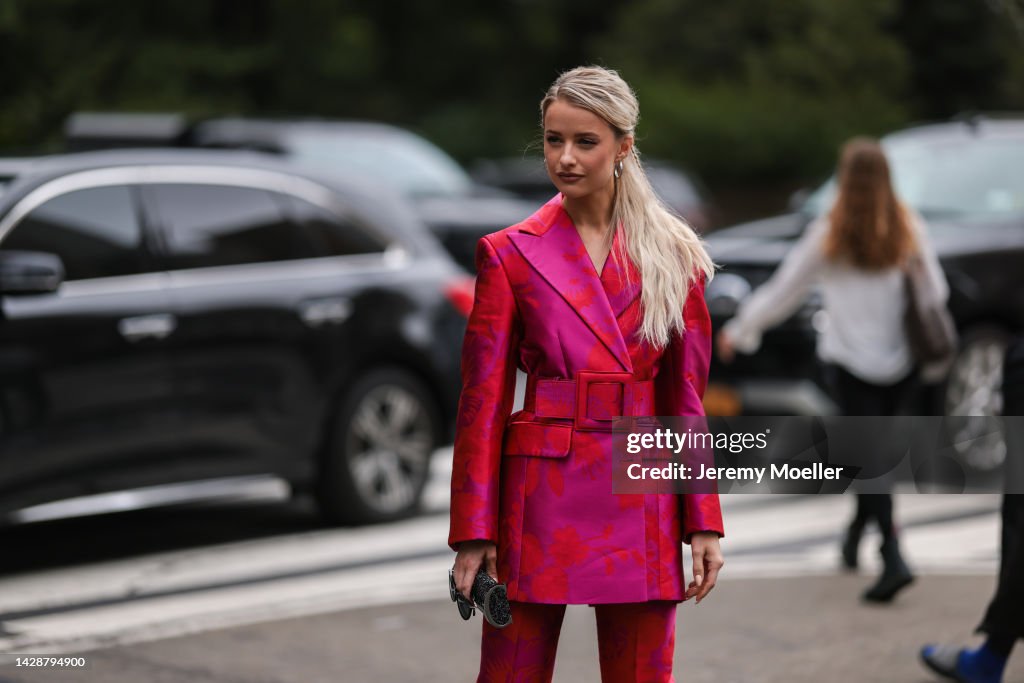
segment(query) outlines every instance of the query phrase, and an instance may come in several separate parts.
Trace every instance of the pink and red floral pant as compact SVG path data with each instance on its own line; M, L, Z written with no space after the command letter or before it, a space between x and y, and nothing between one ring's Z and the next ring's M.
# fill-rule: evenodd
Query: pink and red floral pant
M675 636L676 602L653 602L595 605L601 677L602 683L671 683ZM477 683L548 683L552 680L557 646L566 605L511 602L513 623L503 629L496 629L484 620L481 654L481 665Z

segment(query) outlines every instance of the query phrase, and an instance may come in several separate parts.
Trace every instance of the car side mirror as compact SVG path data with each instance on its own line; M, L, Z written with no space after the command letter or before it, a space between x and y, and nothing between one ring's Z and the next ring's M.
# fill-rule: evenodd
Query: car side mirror
M38 294L55 292L64 280L65 272L62 260L56 254L32 251L10 250L0 252L0 294Z

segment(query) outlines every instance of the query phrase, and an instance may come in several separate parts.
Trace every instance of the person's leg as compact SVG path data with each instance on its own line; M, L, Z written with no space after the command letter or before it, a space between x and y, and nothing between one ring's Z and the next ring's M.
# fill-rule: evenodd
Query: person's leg
M871 518L870 506L866 500L870 494L856 493L856 507L854 516L848 525L841 544L841 555L844 568L851 569L858 568L858 554L859 546L863 533Z
M871 504L874 509L873 515L878 522L883 541L880 547L883 564L883 571L877 582L865 591L863 597L866 601L882 603L891 601L897 593L912 583L915 577L904 560L901 553L892 514L892 496L888 494L874 494L867 497L872 499Z
M977 630L988 634L1016 638L1024 637L1024 494L1008 494L1003 496L1002 513L1002 530L1000 571L996 591Z
M873 520L877 522L882 538L880 550L884 566L882 575L863 595L864 599L873 602L887 602L913 581L913 576L900 551L893 515L893 503L891 494L857 492L857 513L848 526L841 544L842 564L851 569L858 567L857 550L864 529ZM834 398L844 416L888 416L896 413L904 395L914 381L908 377L891 386L876 385L863 381L836 364L826 367L826 376Z
M1007 494L1003 497L1001 567L996 591L977 630L988 635L986 642L978 648L970 650L948 645L927 645L921 651L922 660L933 670L946 676L973 683L997 683L1001 680L1008 659L1017 639L1024 637L1024 533L1024 495Z
M974 651L950 645L928 645L921 649L922 660L932 669L946 676L972 682L998 683L1016 641L1024 636L1024 494L1019 493L1022 474L1021 462L1024 455L1024 437L1014 424L1007 423L1006 438L1007 458L1005 474L1006 478L1002 508L1001 562L996 591L977 630L988 635L986 642ZM1009 346L1005 359L1003 383L1004 415L1013 417L1024 413L1024 336Z
M858 565L858 548L863 532L872 521L876 521L883 540L883 547L888 540L890 546L895 536L895 530L892 513L892 499L890 494L856 493L856 513L848 527L842 543L842 554L843 564L846 568L855 569Z
M480 670L476 683L525 683L541 682L550 683L553 675L558 640L565 611L565 605L511 602L512 623L502 629L497 629L482 619L483 627Z
M902 556L894 514L894 502L891 493L860 495L868 509L865 516L876 521L882 540L879 550L883 563L883 571L876 583L867 589L861 597L870 602L888 603L903 589L911 584L915 578ZM860 386L858 392L862 397L861 415L894 416L900 414L908 394L913 388L915 381L913 371L909 376L892 385L876 385L856 380ZM883 459L877 464L885 470L893 463L888 463Z
M840 414L846 416L863 414L864 407L861 394L858 390L856 379L837 364L826 364L823 368L823 376L833 401L837 404ZM841 542L841 557L843 566L848 569L856 569L858 565L858 549L864 531L871 519L871 511L864 494L857 493L855 513L848 525Z
M595 606L602 683L670 683L674 681L672 670L675 641L675 628L676 602L657 601L653 602L599 605Z
M891 494L864 494L859 497L865 499L864 504L869 510L866 514L866 518L876 520L883 544L897 537L893 519L893 500Z

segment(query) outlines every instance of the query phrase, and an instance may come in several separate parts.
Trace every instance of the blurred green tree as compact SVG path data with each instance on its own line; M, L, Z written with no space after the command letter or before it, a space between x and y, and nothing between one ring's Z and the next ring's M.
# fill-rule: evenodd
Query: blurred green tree
M651 153L686 160L711 178L754 179L767 176L809 176L830 169L838 142L855 133L881 133L907 120L909 113L902 100L908 72L905 51L885 27L896 13L895 0L863 0L856 2L825 2L821 0L774 0L771 4L748 0L734 0L728 3L707 3L696 0L644 0L623 11L616 29L599 43L638 90L647 126L658 135L651 138Z
M75 110L179 111L191 114L303 115L373 118L409 126L425 134L462 160L520 153L538 137L537 102L559 71L584 62L617 67L638 91L642 103L641 148L652 154L680 161L719 184L767 178L808 178L828 171L840 140L855 133L880 133L913 120L947 116L964 109L1024 109L1024 20L1019 0L731 0L714 4L697 0L518 0L425 2L353 0L211 0L195 3L65 0L7 0L0 4L0 58L5 67L0 95L0 148L8 152L60 148L62 121Z
M995 0L968 2L960 0L902 0L893 26L908 53L911 72L908 84L908 95L916 115L925 118L944 118L966 111L996 110L1021 108L1024 85L1024 4L1019 0Z

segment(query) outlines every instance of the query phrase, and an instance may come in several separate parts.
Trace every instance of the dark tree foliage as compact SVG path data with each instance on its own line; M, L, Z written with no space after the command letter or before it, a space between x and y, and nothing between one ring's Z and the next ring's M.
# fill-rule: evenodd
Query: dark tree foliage
M1024 3L952 0L903 0L893 26L901 38L909 56L910 74L908 93L917 115L929 118L944 118L966 111L1020 107L1020 83L1012 80L1021 76L1017 59L1018 74L1013 74L1013 63L1007 56L1024 51L1024 42L1013 22L1024 20Z
M641 149L688 165L715 182L775 177L809 177L828 170L841 139L854 133L880 133L915 120L948 116L964 109L1024 109L1024 27L1019 0L664 0L513 0L436 2L348 0L209 0L202 2L115 0L6 0L0 4L0 58L4 67L0 101L0 148L7 153L59 149L63 120L75 110L178 111L196 116L222 114L293 115L381 119L417 129L462 160L520 153L538 138L538 100L560 70L585 62L617 67L639 92L643 113Z

